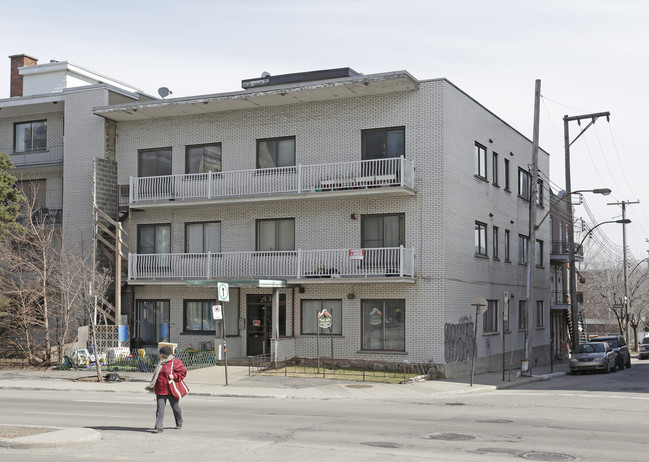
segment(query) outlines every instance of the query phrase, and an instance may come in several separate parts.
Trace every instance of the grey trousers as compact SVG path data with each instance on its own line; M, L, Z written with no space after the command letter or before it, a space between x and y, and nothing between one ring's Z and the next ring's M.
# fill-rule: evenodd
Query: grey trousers
M183 423L182 412L179 404L179 400L171 395L156 395L156 399L157 405L156 414L155 429L164 429L163 423L166 405L167 399L170 403L171 409L172 409L175 421L177 427L181 427Z

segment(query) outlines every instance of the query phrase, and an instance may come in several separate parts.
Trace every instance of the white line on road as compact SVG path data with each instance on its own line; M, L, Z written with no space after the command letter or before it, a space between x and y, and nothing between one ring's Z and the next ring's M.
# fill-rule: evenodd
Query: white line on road
M128 416L120 415L110 415L94 414L96 413L90 414L72 413L50 412L44 412L28 411L24 413L27 414L47 415L68 416L72 416L95 417L108 417L115 418L113 417L126 418L132 418L132 415Z
M156 400L152 398L148 398L146 402L142 401L119 401L97 400L74 400L75 402L94 403L120 404L144 404L149 405Z
M513 392L507 391L505 392L498 392L500 395L504 394L508 395L525 396L549 396L556 397L561 396L565 397L594 398L630 399L633 400L649 400L649 397L634 396L622 395L608 395L594 394L572 393L562 393L550 392L546 393L538 392Z

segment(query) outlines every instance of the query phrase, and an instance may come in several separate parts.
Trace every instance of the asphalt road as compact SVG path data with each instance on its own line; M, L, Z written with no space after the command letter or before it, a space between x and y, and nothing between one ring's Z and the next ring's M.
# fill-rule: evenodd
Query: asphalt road
M453 461L490 461L525 460L646 461L649 451L647 415L649 410L649 361L643 361L629 369L612 374L593 374L563 377L507 390L430 399L423 402L376 402L356 400L327 400L223 398L191 396L182 402L186 422L182 430L172 430L173 419L168 409L165 432L157 435L146 432L153 424L155 408L152 396L135 394L47 392L4 390L0 396L0 423L94 428L102 433L102 440L94 445L21 450L0 449L0 461L192 461L363 461L428 460Z

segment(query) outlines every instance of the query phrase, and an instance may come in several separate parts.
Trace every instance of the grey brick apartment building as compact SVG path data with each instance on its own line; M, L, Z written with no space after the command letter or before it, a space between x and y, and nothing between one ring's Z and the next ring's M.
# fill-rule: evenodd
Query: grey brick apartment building
M498 369L505 353L507 363L519 364L523 342L531 156L532 142L446 79L418 80L404 70L366 76L345 68L244 80L238 92L100 106L93 112L116 126L114 148L107 156L114 169L129 211L124 223L129 231L128 286L132 335L142 344L169 341L187 349L214 340L214 322L210 317L217 289L196 281L225 281L230 283L230 301L224 304L229 358L268 354L274 359L316 356L316 313L325 308L333 317L333 357L393 362L432 362L443 366L448 377L467 373L471 360L474 317L469 304L475 295L488 299L488 311L478 318L477 370ZM537 235L536 296L531 311L533 365L549 360L550 320L548 227L542 227ZM550 156L541 150L538 169L547 176ZM331 356L329 342L320 346L321 355ZM537 207L548 208L542 196ZM271 288L264 280L276 280Z

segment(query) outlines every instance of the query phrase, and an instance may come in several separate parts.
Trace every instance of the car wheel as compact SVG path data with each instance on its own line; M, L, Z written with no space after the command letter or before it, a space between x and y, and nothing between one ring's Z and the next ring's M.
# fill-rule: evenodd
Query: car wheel
M616 365L619 370L623 370L625 366L624 359L620 357L620 360L616 362Z
M627 364L626 363L626 368L631 368L631 362L629 357L629 360Z

